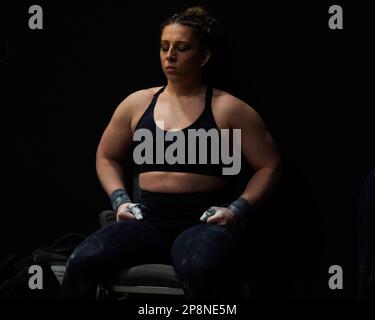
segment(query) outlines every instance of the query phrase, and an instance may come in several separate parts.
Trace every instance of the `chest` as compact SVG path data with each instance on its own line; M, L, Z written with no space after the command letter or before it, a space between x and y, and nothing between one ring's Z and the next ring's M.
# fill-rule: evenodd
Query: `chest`
M205 106L205 97L197 97L189 99L176 100L159 97L153 111L153 116L156 123L164 125L164 130L169 131L180 130L188 127L203 116L204 111L211 112L214 117L216 124L219 128L229 128L223 116L220 113L220 109L213 98L210 105Z

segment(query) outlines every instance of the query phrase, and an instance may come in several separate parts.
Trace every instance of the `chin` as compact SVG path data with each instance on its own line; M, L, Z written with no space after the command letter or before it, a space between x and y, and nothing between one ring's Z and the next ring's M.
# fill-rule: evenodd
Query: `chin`
M164 73L167 78L176 79L174 78L179 78L180 76L180 75L173 73L175 74L166 72Z

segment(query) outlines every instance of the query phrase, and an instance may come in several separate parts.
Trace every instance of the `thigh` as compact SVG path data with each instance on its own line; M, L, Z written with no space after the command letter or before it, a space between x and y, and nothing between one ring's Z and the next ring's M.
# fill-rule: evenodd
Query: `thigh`
M163 263L167 257L168 251L164 242L157 230L147 223L142 221L123 221L113 223L106 227L97 231L91 235L76 248L69 260L73 261L75 265L88 270L103 270L115 272L127 267L148 263Z
M227 229L221 226L210 224L200 224L183 231L175 240L171 249L172 259L176 269L181 271L194 272L186 269L200 269L208 272L212 272L220 270L229 266L238 266L240 243Z

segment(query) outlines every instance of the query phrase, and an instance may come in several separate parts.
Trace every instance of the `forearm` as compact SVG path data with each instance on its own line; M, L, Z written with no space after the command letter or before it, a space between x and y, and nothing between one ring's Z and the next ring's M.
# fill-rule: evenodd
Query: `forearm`
M110 196L114 190L122 188L126 189L124 182L124 175L122 167L120 163L114 160L105 158L97 158L96 165L96 169L99 180L102 186L106 193Z
M246 187L241 196L243 198L249 202L252 206L256 206L262 203L276 186L279 180L280 175L280 171L278 167L270 168L266 167L258 170L255 173L249 181Z

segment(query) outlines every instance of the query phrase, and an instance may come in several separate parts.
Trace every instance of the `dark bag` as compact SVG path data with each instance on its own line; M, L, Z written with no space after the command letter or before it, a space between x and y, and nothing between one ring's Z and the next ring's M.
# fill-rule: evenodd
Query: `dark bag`
M64 268L69 257L74 250L86 237L82 234L72 233L67 234L60 238L53 244L49 247L40 247L33 251L31 255L23 259L18 259L16 255L11 255L0 262L0 299L44 300L57 299L60 287L60 283L61 279L58 279L56 272L52 271L58 267ZM30 285L31 277L41 270L42 277L42 288L35 288ZM33 268L29 268L33 266L39 266L37 271Z

